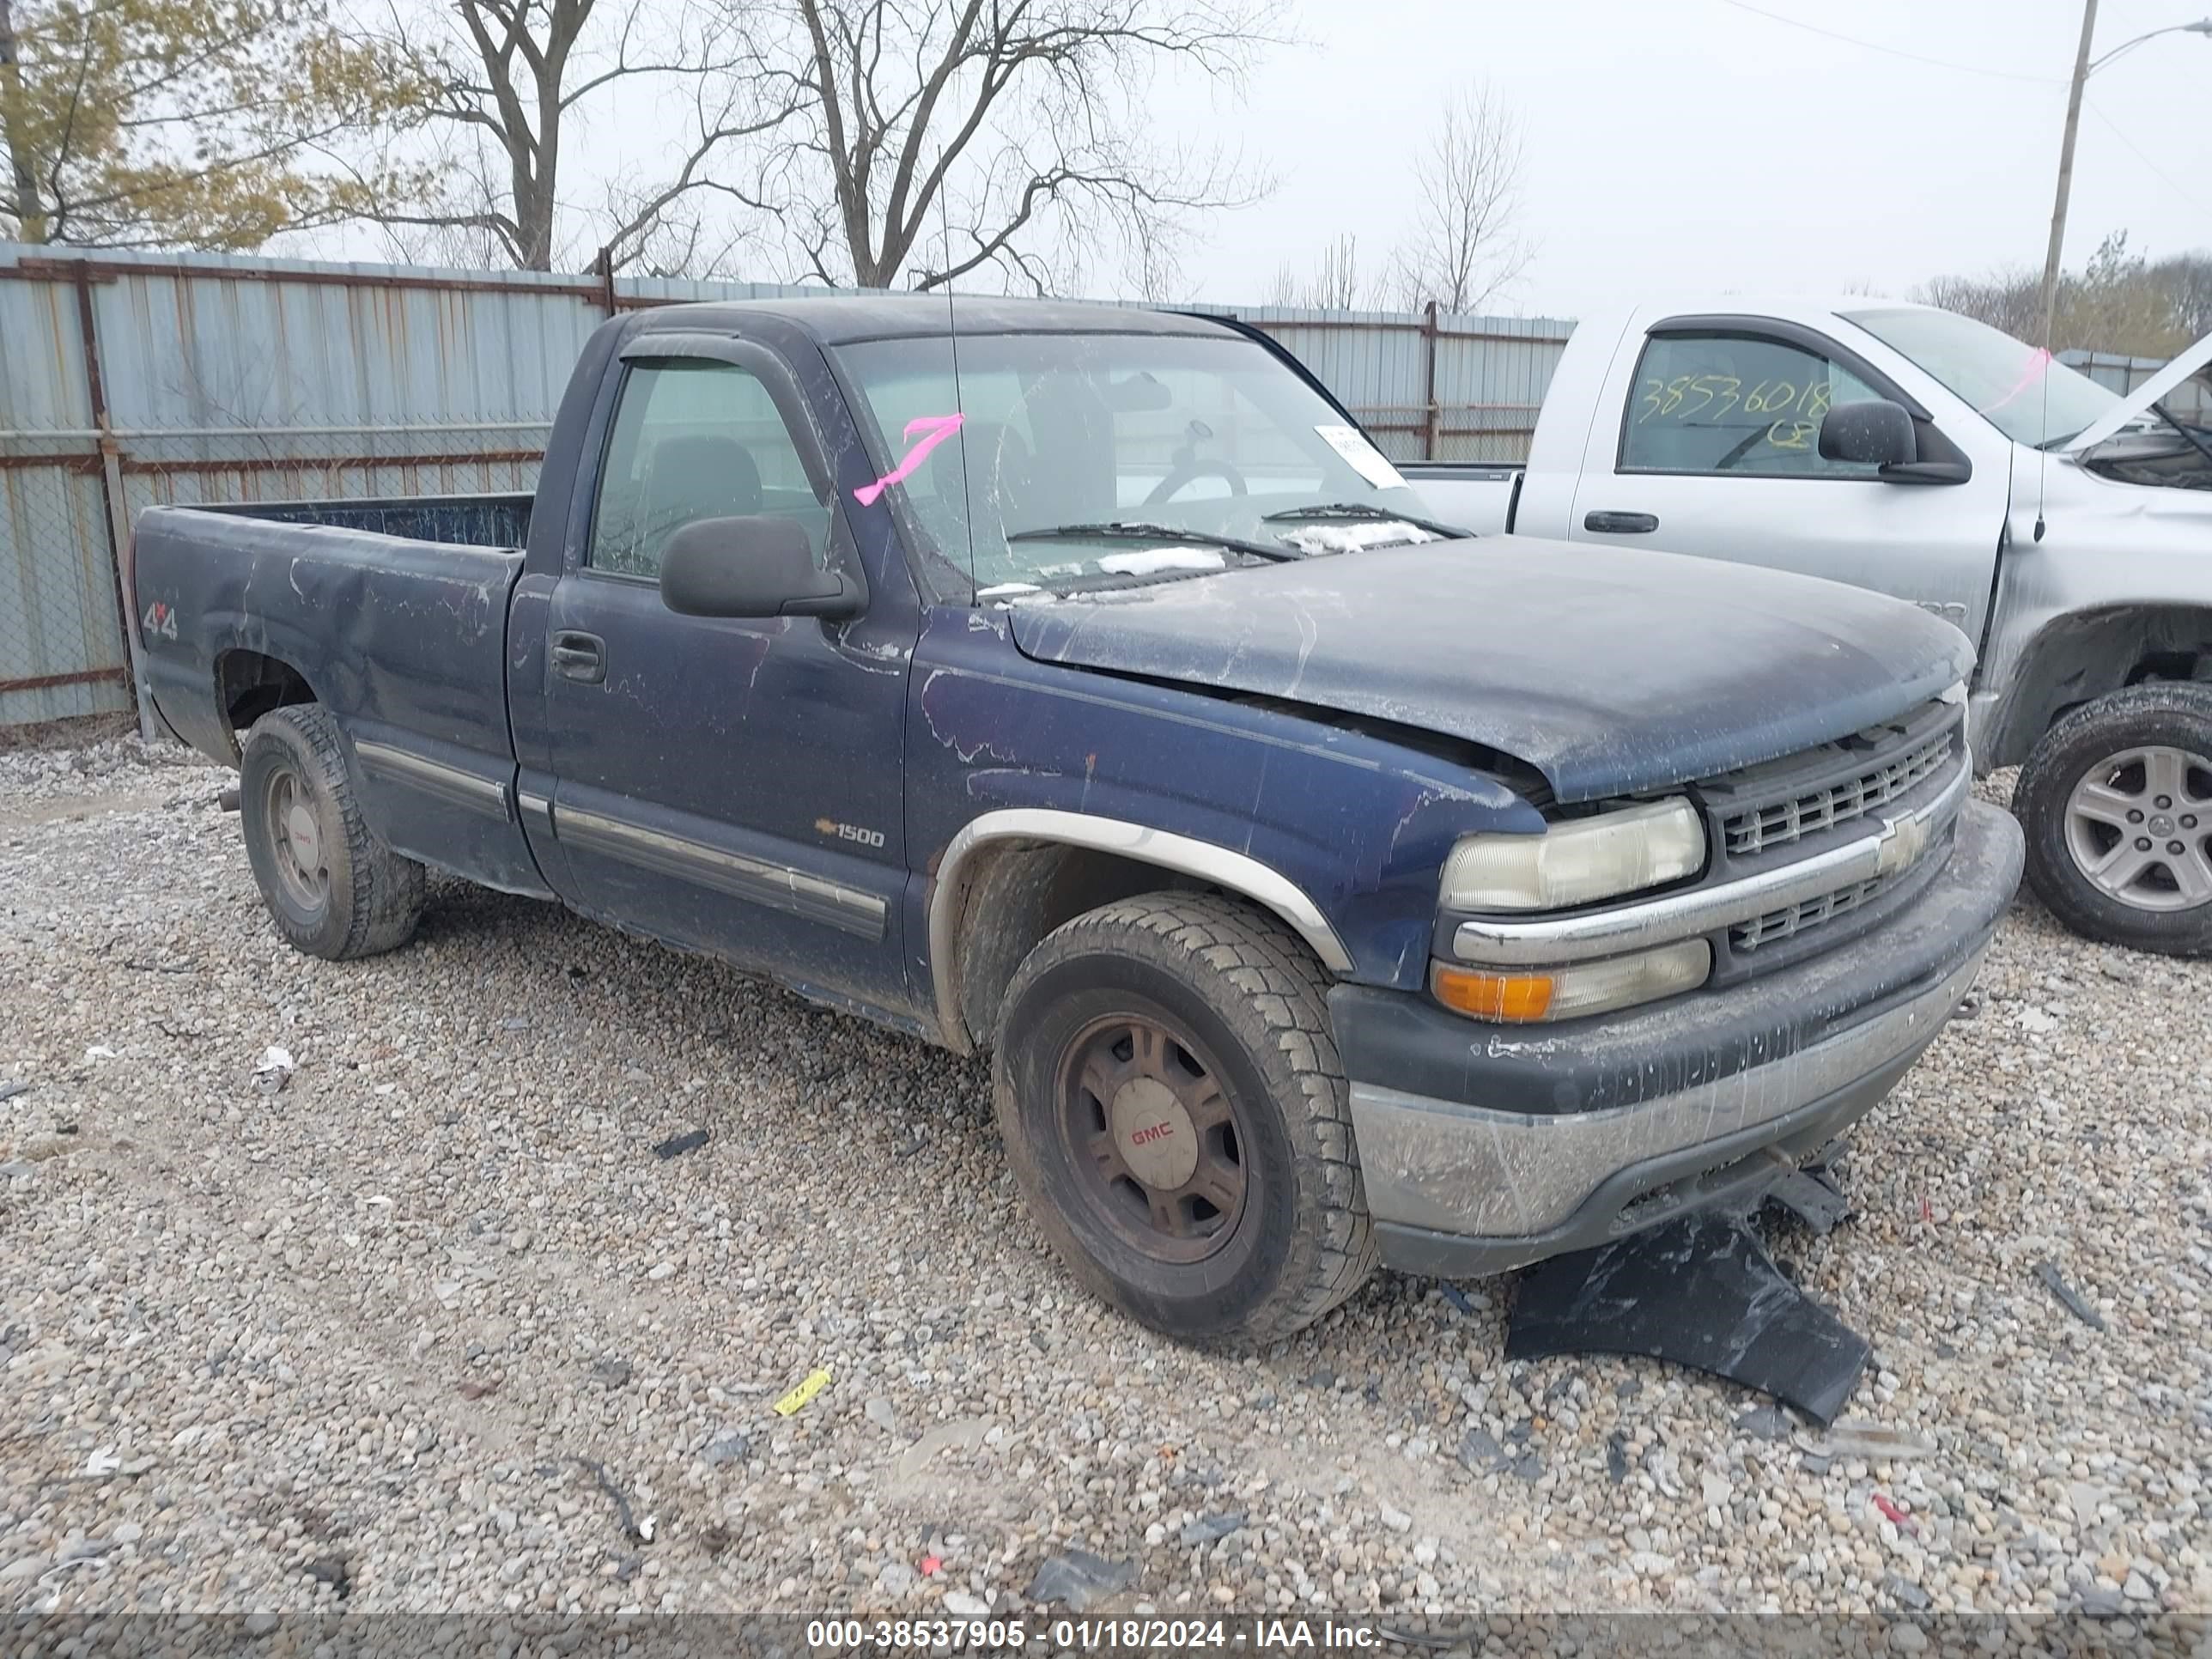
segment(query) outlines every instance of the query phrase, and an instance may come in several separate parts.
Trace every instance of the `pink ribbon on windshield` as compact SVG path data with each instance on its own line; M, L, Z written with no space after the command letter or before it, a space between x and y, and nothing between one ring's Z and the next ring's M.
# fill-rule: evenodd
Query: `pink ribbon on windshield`
M949 415L919 416L907 423L902 437L913 446L896 468L872 483L856 488L853 493L860 505L872 505L890 485L904 481L917 469L932 451L961 428L964 417L961 413Z
M2041 376L2053 356L2047 349L2038 349L2033 353L2027 368L2021 377L2005 394L1993 403L1977 411L1985 415L2009 403L2033 385Z

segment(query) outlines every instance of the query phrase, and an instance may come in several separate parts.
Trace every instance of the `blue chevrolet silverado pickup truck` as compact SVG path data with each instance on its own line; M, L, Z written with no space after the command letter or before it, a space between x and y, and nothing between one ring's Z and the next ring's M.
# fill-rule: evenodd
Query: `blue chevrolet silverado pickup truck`
M860 296L657 309L605 325L585 349L552 431L537 495L146 512L125 574L154 708L182 741L239 767L246 848L276 928L299 950L337 961L394 949L411 936L432 866L728 959L816 999L994 1062L998 1119L1021 1199L1077 1279L1144 1322L1188 1340L1267 1340L1316 1320L1381 1263L1449 1276L1504 1271L1757 1194L1828 1148L1909 1069L1969 985L2021 869L2018 830L1969 794L1963 635L1910 605L1807 577L1662 554L1450 533L1315 380L1263 340L1218 319L1058 303Z

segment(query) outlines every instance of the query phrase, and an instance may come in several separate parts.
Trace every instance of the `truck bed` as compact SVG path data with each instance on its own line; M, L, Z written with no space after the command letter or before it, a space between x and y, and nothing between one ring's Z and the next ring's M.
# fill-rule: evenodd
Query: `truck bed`
M331 711L353 754L371 827L397 850L507 890L544 891L516 817L505 656L508 597L520 573L529 497L467 496L386 501L259 504L226 509L155 507L139 518L130 574L147 684L156 711L178 737L213 758L235 764L238 738L269 708L312 698ZM472 532L496 536L507 545L461 539Z
M1521 468L1495 465L1448 462L1408 462L1397 464L1397 470L1420 495L1435 519L1481 535L1505 533L1510 530L1514 503L1522 475Z
M320 525L433 544L493 549L520 549L526 543L534 496L529 492L455 495L449 496L254 502L202 507L198 510L285 523Z

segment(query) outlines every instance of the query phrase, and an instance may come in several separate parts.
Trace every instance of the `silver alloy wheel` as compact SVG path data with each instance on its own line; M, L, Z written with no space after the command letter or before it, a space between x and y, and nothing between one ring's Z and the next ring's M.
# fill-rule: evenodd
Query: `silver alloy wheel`
M2212 762L2191 751L2166 745L2149 745L2121 750L2090 768L2075 784L2068 802L2064 831L2068 849L2082 874L2106 895L2135 908L2178 912L2212 902Z
M298 778L289 769L272 771L268 782L264 809L276 873L288 896L305 911L314 912L325 902L328 883L319 822Z

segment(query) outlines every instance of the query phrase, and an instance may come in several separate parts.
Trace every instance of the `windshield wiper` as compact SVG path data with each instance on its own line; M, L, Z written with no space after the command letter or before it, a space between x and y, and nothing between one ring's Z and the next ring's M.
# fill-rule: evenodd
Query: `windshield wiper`
M2172 428L2208 460L2212 460L2212 447L2167 409L2162 401L2156 401L2149 405Z
M1354 501L1319 504L1287 508L1264 515L1262 521L1269 523L1347 519L1402 523L1447 539L1472 538L1475 533L1463 527L1450 526L1409 514L1390 510L1376 503Z
M1189 530L1158 523L1116 520L1033 528L1008 533L1005 538L1009 543L1050 539L1143 540L1146 542L1201 545L1230 550L1276 562L1294 561L1305 556L1293 549L1207 532Z

